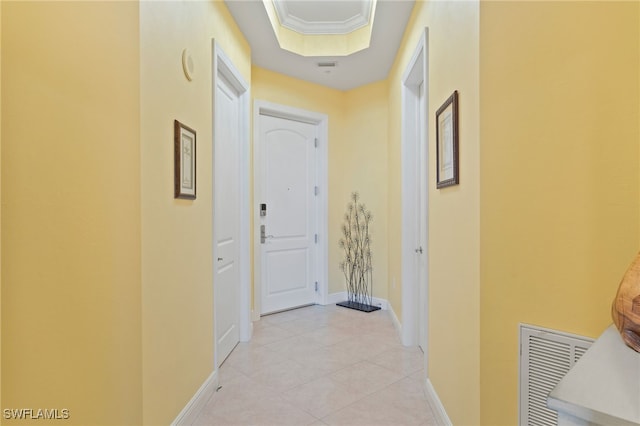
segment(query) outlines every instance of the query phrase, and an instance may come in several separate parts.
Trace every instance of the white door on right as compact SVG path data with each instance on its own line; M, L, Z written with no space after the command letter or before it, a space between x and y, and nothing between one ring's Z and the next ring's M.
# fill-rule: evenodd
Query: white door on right
M316 140L318 131L317 125L260 114L259 131L259 166L260 226L258 233L260 239L261 273L261 315L316 303L317 221L317 156Z
M418 181L416 185L418 205L417 230L418 228L416 248L418 246L418 269L416 273L418 292L418 343L423 352L427 351L428 335L428 314L427 310L428 306L428 290L427 286L428 274L428 224L426 219L428 210L428 194L427 152L426 123L424 117L426 117L425 106L425 87L423 81L418 88L419 92L418 102L419 104L417 121L420 127L417 140L418 146L416 150L419 154L416 160L416 174Z

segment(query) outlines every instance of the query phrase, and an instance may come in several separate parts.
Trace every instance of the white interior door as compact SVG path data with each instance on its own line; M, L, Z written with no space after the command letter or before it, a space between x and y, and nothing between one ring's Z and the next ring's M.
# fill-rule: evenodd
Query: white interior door
M316 302L317 270L317 193L317 155L316 140L318 131L317 125L261 114L259 118L259 134L260 154L258 171L259 175L260 212L259 229L261 265L261 315Z
M239 265L240 245L239 241L241 209L240 193L241 171L241 132L240 101L238 93L224 76L219 74L215 88L214 149L214 194L213 198L214 224L213 234L214 238L214 286L216 286L215 299L215 328L217 359L218 366L224 361L239 341L240 301L240 269Z
M417 217L417 235L418 239L416 247L418 247L417 278L419 299L418 308L418 344L424 353L427 349L427 329L428 323L427 310L428 304L427 289L428 272L427 268L428 264L428 244L427 225L428 180L427 165L428 151L426 134L427 130L426 121L426 105L424 81L418 86L418 115L417 119L418 127L418 135L417 142L418 146L415 151L420 154L416 157L417 162L416 166L418 182L416 183L418 212Z
M429 93L428 80L428 29L426 28L403 75L402 82L402 247L402 343L406 346L420 345L425 353L425 366L428 362L427 358L428 350L428 278L429 261L428 242L428 175L429 162L428 157L429 135L427 118Z

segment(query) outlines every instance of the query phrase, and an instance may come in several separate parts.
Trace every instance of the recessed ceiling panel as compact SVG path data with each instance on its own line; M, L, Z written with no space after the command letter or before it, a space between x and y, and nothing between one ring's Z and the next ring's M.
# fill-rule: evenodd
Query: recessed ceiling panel
M345 0L341 1L297 0L273 0L276 11L281 24L285 27L302 34L346 34L369 24L370 20L373 0Z
M312 0L306 1L300 1L280 0L275 3L285 5L287 13L309 22L342 22L362 14L366 4L371 2L357 1L316 1Z

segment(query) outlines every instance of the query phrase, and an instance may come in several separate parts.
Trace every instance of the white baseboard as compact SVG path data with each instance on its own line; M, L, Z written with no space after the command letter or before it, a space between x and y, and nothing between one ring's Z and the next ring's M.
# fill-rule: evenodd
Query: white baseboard
M388 309L390 312L393 324L397 331L398 335L398 336L402 336L402 326L391 304L388 304Z
M194 423L204 406L215 392L219 384L218 370L215 370L204 382L198 390L172 423L171 426L190 425Z
M343 292L332 293L327 295L326 301L326 305L335 304L344 301L347 297L347 293L343 291Z
M429 403L435 416L436 424L444 426L452 426L452 423L447 414L445 409L436 392L430 380L427 377L426 382L426 387L425 387Z
M253 320L249 322L248 330L247 330L246 334L244 334L240 335L239 341L242 342L248 342L252 339L254 329Z
M328 295L326 305L339 303L348 300L348 296L346 291L341 292L333 293ZM387 310L389 306L387 299L376 298L378 297L372 297L372 306L379 306L383 310Z

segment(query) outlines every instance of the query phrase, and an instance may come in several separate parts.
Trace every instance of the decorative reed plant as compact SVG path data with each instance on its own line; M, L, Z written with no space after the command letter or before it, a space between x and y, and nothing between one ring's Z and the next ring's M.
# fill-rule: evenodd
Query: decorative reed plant
M353 192L344 217L344 223L342 227L342 237L339 241L339 245L344 251L344 260L340 264L340 268L343 272L347 283L348 300L349 304L372 305L372 258L370 228L370 224L373 218L372 213L367 210L365 205L359 202L359 192Z

